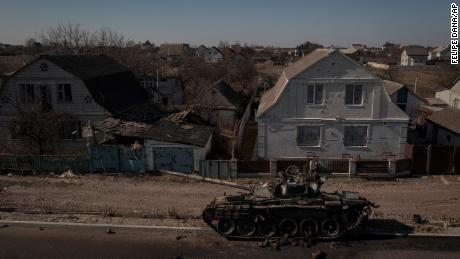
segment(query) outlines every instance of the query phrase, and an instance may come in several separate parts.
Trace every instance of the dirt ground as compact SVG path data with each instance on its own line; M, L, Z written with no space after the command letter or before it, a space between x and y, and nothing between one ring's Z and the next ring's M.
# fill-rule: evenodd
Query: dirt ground
M154 224L175 225L179 224L200 226L204 223L200 219L202 209L217 196L233 194L243 191L220 185L199 182L172 176L155 176L151 175L127 177L121 176L87 175L70 178L62 178L55 176L0 176L0 219L9 220L34 220L124 224ZM322 189L329 192L345 190L350 191L358 191L362 195L381 206L375 210L376 218L394 219L408 222L414 214L419 214L430 220L460 219L460 178L456 176L431 176L420 178L400 179L396 181L369 181L358 179L330 178ZM238 180L243 184L256 183L263 183L264 179Z

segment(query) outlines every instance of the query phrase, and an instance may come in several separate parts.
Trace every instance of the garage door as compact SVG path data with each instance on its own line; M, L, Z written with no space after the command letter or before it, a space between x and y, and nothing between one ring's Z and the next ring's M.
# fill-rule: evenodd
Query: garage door
M169 170L178 172L189 173L193 171L193 148L171 147L154 147L153 150L154 170Z

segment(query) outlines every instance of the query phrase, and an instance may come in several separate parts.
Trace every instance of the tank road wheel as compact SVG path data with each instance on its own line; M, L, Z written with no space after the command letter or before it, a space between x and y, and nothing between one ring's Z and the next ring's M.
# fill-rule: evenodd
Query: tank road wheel
M242 220L237 222L237 231L240 236L247 237L251 236L255 233L256 229L256 228L255 224L253 220Z
M235 224L233 220L231 219L220 219L217 224L217 228L220 233L224 235L229 235L233 232L235 228Z
M313 219L309 218L306 218L302 220L300 224L300 230L302 234L306 237L311 238L317 236L318 232L318 226L317 222Z
M285 218L281 220L279 224L279 231L282 236L286 235L286 234L291 237L295 236L297 232L298 228L297 224L293 219L289 218Z
M273 221L267 220L263 220L265 221L259 221L257 225L257 229L259 234L262 236L267 237L271 237L275 235L277 231L277 226Z
M321 224L321 229L322 233L325 237L334 238L338 236L340 230L340 226L338 221L334 219L330 218L323 220Z
M350 226L356 224L356 222L360 219L361 215L359 211L355 209L351 209L346 211L344 217L344 221L346 222L347 226Z

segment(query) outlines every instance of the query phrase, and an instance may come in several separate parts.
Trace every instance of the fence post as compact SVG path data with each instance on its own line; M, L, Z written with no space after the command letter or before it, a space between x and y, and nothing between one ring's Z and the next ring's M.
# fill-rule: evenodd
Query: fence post
M392 159L389 159L388 162L388 173L392 176L396 176L396 160Z
M429 145L427 147L427 157L426 168L426 172L427 176L430 175L431 163L431 153L432 149L431 147L433 146Z
M277 175L277 161L273 159L270 159L270 176L272 177L276 177Z
M349 163L348 170L349 178L351 178L351 177L356 175L356 160L355 160L352 158L349 159Z
M230 175L232 179L238 178L237 161L237 159L233 158L230 161Z

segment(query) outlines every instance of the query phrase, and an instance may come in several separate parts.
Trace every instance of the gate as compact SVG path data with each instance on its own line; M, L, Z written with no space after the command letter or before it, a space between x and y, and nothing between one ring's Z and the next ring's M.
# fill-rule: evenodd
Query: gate
M428 172L426 171L427 165L426 167L428 160L428 146L417 146L417 145L412 147L412 174L419 175L425 174Z
M431 157L430 168L430 174L441 174L452 173L453 171L454 146L431 146L431 150L430 153Z
M108 145L103 145L99 146L95 146L91 147L90 151L91 161L91 171L94 172L102 171L107 172L133 171L138 172L143 172L145 169L144 156L145 158L144 149L142 148L134 149L122 146Z
M228 179L235 178L237 177L235 169L233 173L233 171L231 165L231 161L229 160L201 160L200 163L200 172L201 176L210 178L223 179Z
M192 173L194 168L193 169L194 161L193 152L193 148L175 147L154 147L153 149L154 169L157 171L164 170L168 170L177 172L188 173Z

